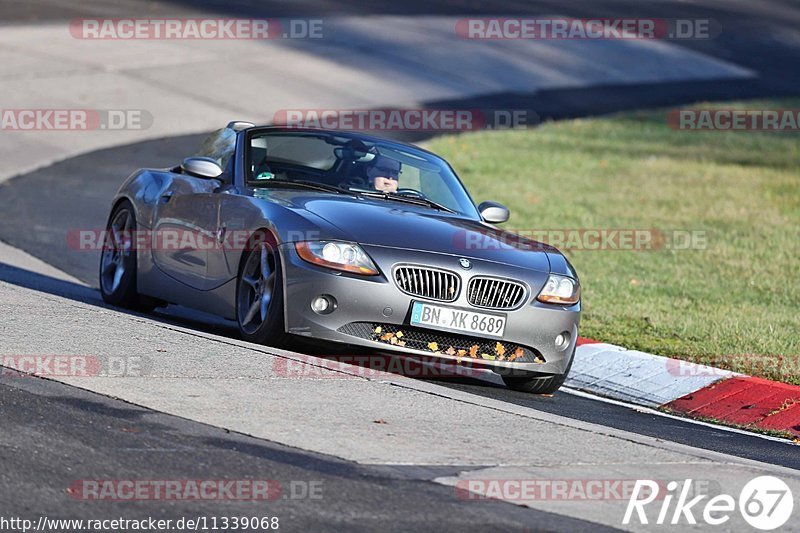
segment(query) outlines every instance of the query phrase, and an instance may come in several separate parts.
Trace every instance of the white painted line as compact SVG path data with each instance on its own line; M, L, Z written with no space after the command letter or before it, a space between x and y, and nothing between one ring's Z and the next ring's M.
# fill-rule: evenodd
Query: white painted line
M564 386L560 390L568 394L593 400L628 408L642 413L654 415L692 424L719 430L781 443L793 446L799 446L800 444L786 439L760 433L753 432L733 427L720 425L685 417L675 415L647 407L633 404L622 401L595 395L590 393Z
M800 444L787 439L741 429L670 414L659 410L629 402L597 395L564 385L560 390L561 392L588 399L627 408L639 412L658 416L709 428L748 436L795 446ZM459 374L465 377L479 380L483 382L498 385L504 385L501 377L494 372L487 370L469 370L458 367ZM430 364L422 362L423 366Z

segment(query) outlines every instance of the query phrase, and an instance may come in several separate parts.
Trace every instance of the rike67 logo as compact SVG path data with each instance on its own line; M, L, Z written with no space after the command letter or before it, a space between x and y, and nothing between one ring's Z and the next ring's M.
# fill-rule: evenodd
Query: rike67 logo
M708 494L702 494L689 499L692 492L692 479L686 479L682 484L675 481L668 482L665 491L660 491L663 485L651 480L637 480L627 506L622 523L628 525L632 523L649 524L652 520L656 525L698 524L698 517L706 524L713 526L723 525L730 520L737 510L748 524L759 530L774 530L786 524L792 514L794 502L792 493L788 485L780 479L772 476L761 476L749 481L740 492L738 500L727 494L719 494L709 498ZM649 516L646 507L655 501L659 502L650 508L651 512ZM657 517L652 515L657 509Z

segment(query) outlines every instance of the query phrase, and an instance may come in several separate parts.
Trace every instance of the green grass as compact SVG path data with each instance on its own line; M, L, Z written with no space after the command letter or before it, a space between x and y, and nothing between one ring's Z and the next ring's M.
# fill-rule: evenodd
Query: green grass
M707 363L745 373L800 384L800 133L678 131L667 127L665 110L544 124L536 129L486 132L436 138L428 147L448 159L467 185L476 201L491 199L507 204L513 213L506 229L577 229L622 228L706 231L706 249L633 251L563 250L580 274L583 287L582 335L658 354ZM800 108L800 100L727 103L718 107L767 108Z

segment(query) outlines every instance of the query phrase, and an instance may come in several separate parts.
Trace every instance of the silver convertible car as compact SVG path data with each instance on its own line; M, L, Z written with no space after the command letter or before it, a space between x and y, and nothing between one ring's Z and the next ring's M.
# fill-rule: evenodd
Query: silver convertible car
M511 389L549 394L560 388L570 369L578 335L581 287L575 270L558 250L494 226L509 219L509 211L495 201L476 205L448 163L434 154L412 145L350 132L259 126L244 122L233 122L207 137L198 154L169 169L139 169L124 182L112 203L100 266L100 288L106 303L142 310L176 303L235 320L244 340L289 348L299 337L382 355L405 354L495 370Z

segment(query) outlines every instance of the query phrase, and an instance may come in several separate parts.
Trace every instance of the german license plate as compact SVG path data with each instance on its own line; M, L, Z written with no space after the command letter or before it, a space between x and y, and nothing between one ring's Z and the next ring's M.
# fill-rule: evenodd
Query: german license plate
M477 336L488 336L502 338L506 324L506 314L486 313L419 302L413 302L410 324L444 330L467 333Z

